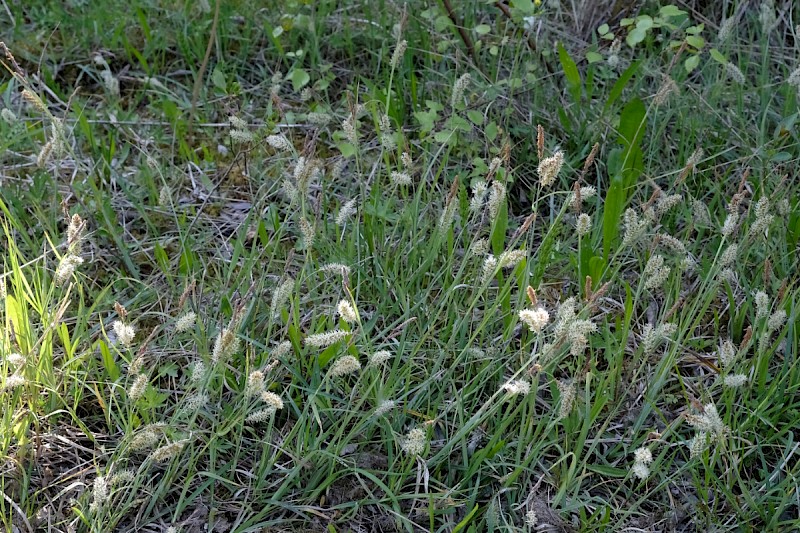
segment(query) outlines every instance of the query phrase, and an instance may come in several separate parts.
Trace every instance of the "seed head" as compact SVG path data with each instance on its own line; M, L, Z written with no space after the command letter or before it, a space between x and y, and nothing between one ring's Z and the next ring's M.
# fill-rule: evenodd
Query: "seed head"
M348 337L351 333L346 331L336 329L328 332L311 335L305 338L304 342L307 347L321 348L325 348L334 344Z
M538 518L536 512L533 510L528 510L525 516L525 522L529 528L535 528L538 522Z
M737 353L737 349L733 343L730 339L726 339L720 346L717 353L720 364L723 368L729 368L733 362L735 358Z
M795 70L794 69L787 79L788 84L800 89L800 65Z
M470 201L470 211L475 212L480 211L485 200L488 189L486 182L482 180L477 180L472 187L472 197Z
M182 407L182 411L190 413L195 412L204 407L209 403L209 397L207 393L201 392L196 392L187 398Z
M693 214L692 214L694 225L711 226L711 219L708 210L707 206L701 200L694 199L692 205Z
M457 104L462 101L465 89L469 86L471 79L470 73L466 73L459 77L456 81L453 86L451 97L451 108L455 108Z
M262 401L270 408L274 411L280 410L284 408L284 404L280 396L270 391L261 391L261 397Z
M7 108L3 108L0 112L0 116L7 124L12 125L17 123L18 119L15 114L11 110Z
M648 261L643 272L643 276L645 279L645 288L651 290L659 287L666 281L672 268L665 266L664 257L658 254L652 254Z
M530 309L526 309L519 312L519 317L521 321L527 325L532 332L540 333L550 320L549 313L541 307L534 310Z
M138 401L143 395L145 391L148 384L147 376L144 374L138 374L129 388L128 395L131 401L134 402Z
M729 266L735 262L738 252L738 243L732 243L722 254L720 257L720 266L724 268Z
M741 85L745 85L745 77L743 73L738 66L731 62L727 62L725 65L725 69L728 76L731 80L737 84Z
M26 379L22 375L18 373L14 373L6 378L4 385L0 391L4 391L9 390L20 387L25 385Z
M642 480L646 479L650 474L650 469L645 463L635 462L631 469L632 474L638 478Z
M113 322L112 327L119 343L128 348L133 342L135 335L135 327L129 324L126 324L119 320Z
M510 396L522 395L526 395L530 392L531 384L524 380L510 380L504 384L500 389L503 390Z
M643 353L646 355L651 355L664 339L668 338L677 331L677 326L669 323L665 323L655 327L651 324L646 324L642 331L642 339Z
M163 425L159 424L150 424L139 429L130 441L129 448L132 451L138 451L150 449L154 447L159 443L162 436Z
M265 390L265 382L264 373L258 369L250 373L248 377L245 389L245 396L250 397L259 395Z
M205 364L201 361L196 361L190 365L189 370L189 381L195 385L197 385L202 382L205 378L207 370Z
M223 328L217 336L212 354L212 361L215 365L226 361L237 352L238 352L241 346L241 342L234 331L228 328Z
M756 318L759 319L766 317L769 315L771 308L771 303L768 295L763 291L758 291L755 295L756 314Z
M95 510L100 509L107 501L109 497L109 485L106 478L103 476L97 476L94 481L93 486L93 501L91 505Z
M320 128L327 126L332 120L332 116L328 113L322 112L309 112L306 116L307 121L311 124ZM293 145L290 144L290 150Z
M736 24L736 19L735 15L725 19L720 26L717 38L720 43L726 41L728 37L732 34L735 28Z
M391 59L391 68L396 69L405 52L407 48L407 40L402 40L397 43Z
M190 311L179 317L175 322L174 329L176 333L181 333L189 330L193 328L195 324L196 320L196 313Z
M657 218L659 218L673 207L681 203L682 199L682 195L678 194L669 195L665 195L661 194L656 202L655 209L655 214Z
M345 138L353 145L358 146L359 139L357 129L358 121L355 116L351 114L343 121L342 125L342 129L344 133Z
M376 352L371 356L369 357L369 361L367 366L379 366L384 363L388 361L392 356L391 352L384 350Z
M414 428L407 433L405 437L401 439L400 444L402 451L407 454L413 456L417 456L424 453L427 442L427 436L424 430L420 428Z
M571 411L575 397L575 385L573 380L563 381L559 380L556 383L560 392L561 398L559 412L559 420L568 417Z
M76 212L70 219L67 229L67 243L70 254L77 255L81 253L83 236L86 226L85 221Z
M357 211L356 207L357 199L354 198L345 203L340 209L338 214L336 218L336 224L340 226L344 225L351 216L354 215Z
M654 105L658 107L666 103L671 95L679 93L679 88L675 81L669 76L665 75L663 78L662 83L655 96L653 101Z
M56 285L61 286L71 277L79 265L83 264L84 260L80 256L69 254L62 258L55 273L55 281Z
M725 386L732 388L737 388L742 386L746 384L748 380L747 376L743 374L737 374L733 375L726 375L724 378L724 382Z
M592 221L590 216L585 213L581 213L578 218L576 224L576 232L580 238L581 237L587 234L591 231Z
M291 278L287 278L277 287L273 293L270 310L270 315L273 321L279 320L281 310L290 297L294 289L295 280Z
M285 136L281 135L271 135L266 138L267 142L270 146L279 151L290 151L294 148L292 144Z
M412 181L410 175L406 172L392 171L390 175L390 179L393 184L397 186L406 186L411 185Z
M779 309L772 314L769 318L767 324L767 331L771 334L779 329L783 326L786 321L787 317L787 313L783 309Z
M739 220L739 216L738 212L732 212L728 214L721 230L722 235L726 238L730 238L733 234L736 229Z
M489 254L485 258L482 269L481 284L487 284L494 276L497 270L497 259L493 255Z
M498 267L505 269L511 269L527 258L527 252L524 250L506 250L498 257Z
M7 356L6 359L9 364L16 369L18 369L25 365L26 361L25 357L18 353L12 353Z
M375 410L375 416L382 416L396 407L396 402L392 400L383 400L378 406Z
M273 358L278 359L287 355L292 351L292 345L290 341L285 341L281 343L273 350L272 355Z
M361 369L361 364L353 355L346 355L338 358L333 364L329 372L330 377L334 378L343 376L357 372Z
M645 447L641 447L634 451L635 462L636 461L647 465L653 462L653 458L652 453L649 448Z
M341 299L337 306L337 312L342 319L349 324L353 324L358 322L358 313L350 302L345 299Z
M544 159L540 161L537 171L538 171L540 186L543 188L550 186L555 180L564 162L564 157L563 152L559 150L553 156Z
M766 196L762 196L757 203L755 209L755 220L749 231L750 235L756 236L760 235L765 236L769 227L773 222L775 217L770 212L770 207L768 198Z
M634 244L645 235L648 225L648 220L640 220L638 214L632 208L628 208L624 214L624 221L625 231L622 244L623 248L628 247Z
M493 181L489 197L488 207L491 223L494 223L506 198L506 188L504 184L498 181Z
M181 440L160 447L153 451L149 457L150 460L156 462L166 462L177 456L181 452L188 442L188 440Z
M304 215L300 220L299 225L303 240L306 249L310 249L313 247L315 240L315 230L313 226L307 219Z

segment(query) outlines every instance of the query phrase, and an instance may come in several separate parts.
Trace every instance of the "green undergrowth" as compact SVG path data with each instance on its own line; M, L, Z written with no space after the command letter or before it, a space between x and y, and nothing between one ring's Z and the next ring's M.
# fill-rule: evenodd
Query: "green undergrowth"
M798 528L796 419L800 413L798 346L798 203L796 7L766 2L758 11L645 4L636 13L561 7L558 2L466 3L370 2L345 7L336 2L180 2L58 3L36 1L5 6L11 23L2 78L0 334L0 516L6 529L24 531L603 531L790 531Z

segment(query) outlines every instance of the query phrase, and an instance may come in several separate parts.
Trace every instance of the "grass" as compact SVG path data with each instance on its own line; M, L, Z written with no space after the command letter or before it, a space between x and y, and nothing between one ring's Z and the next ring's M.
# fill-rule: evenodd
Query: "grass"
M798 350L798 179L796 8L791 2L766 3L757 10L695 2L670 7L646 2L635 12L606 3L365 2L185 3L144 0L92 3L32 1L4 6L8 55L3 55L0 200L2 240L0 367L0 516L7 531L791 531L800 528L796 423L800 410Z

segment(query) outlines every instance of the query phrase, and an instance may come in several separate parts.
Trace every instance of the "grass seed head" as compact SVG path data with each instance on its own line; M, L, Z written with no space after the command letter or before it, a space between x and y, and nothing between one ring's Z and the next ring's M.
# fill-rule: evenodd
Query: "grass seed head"
M427 442L427 436L425 431L421 428L415 428L411 430L401 439L400 444L402 451L407 454L413 456L418 456L424 453Z
M358 322L358 314L356 310L350 302L345 299L341 299L337 305L337 313L343 320L349 324L353 324Z
M548 323L550 318L548 313L543 307L539 307L536 309L526 309L519 312L519 317L522 322L527 325L530 331L539 334Z
M591 231L592 224L592 220L590 216L585 213L581 213L578 217L576 224L576 232L579 237L585 236L587 234Z
M129 324L126 324L119 320L113 321L112 327L119 343L125 347L130 347L135 337L135 327Z
M545 188L551 185L555 180L564 163L564 156L563 152L559 150L553 156L544 159L540 161L537 171L539 176L540 187Z
M305 338L304 342L307 347L321 348L325 348L334 344L346 338L350 335L350 332L337 329L328 332L311 335Z
M343 376L357 372L361 369L361 364L353 355L346 355L338 358L332 365L329 372L330 377L334 378Z
M391 359L392 355L391 351L385 350L375 352L369 359L368 366L372 367L381 365Z

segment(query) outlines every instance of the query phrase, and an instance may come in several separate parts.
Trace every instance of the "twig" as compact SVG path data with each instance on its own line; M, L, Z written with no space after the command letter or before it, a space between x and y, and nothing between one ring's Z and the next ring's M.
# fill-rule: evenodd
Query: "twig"
M476 67L481 70L477 55L472 40L467 31L460 23L450 1L451 0L441 0L450 19L458 31L464 44L466 47Z

